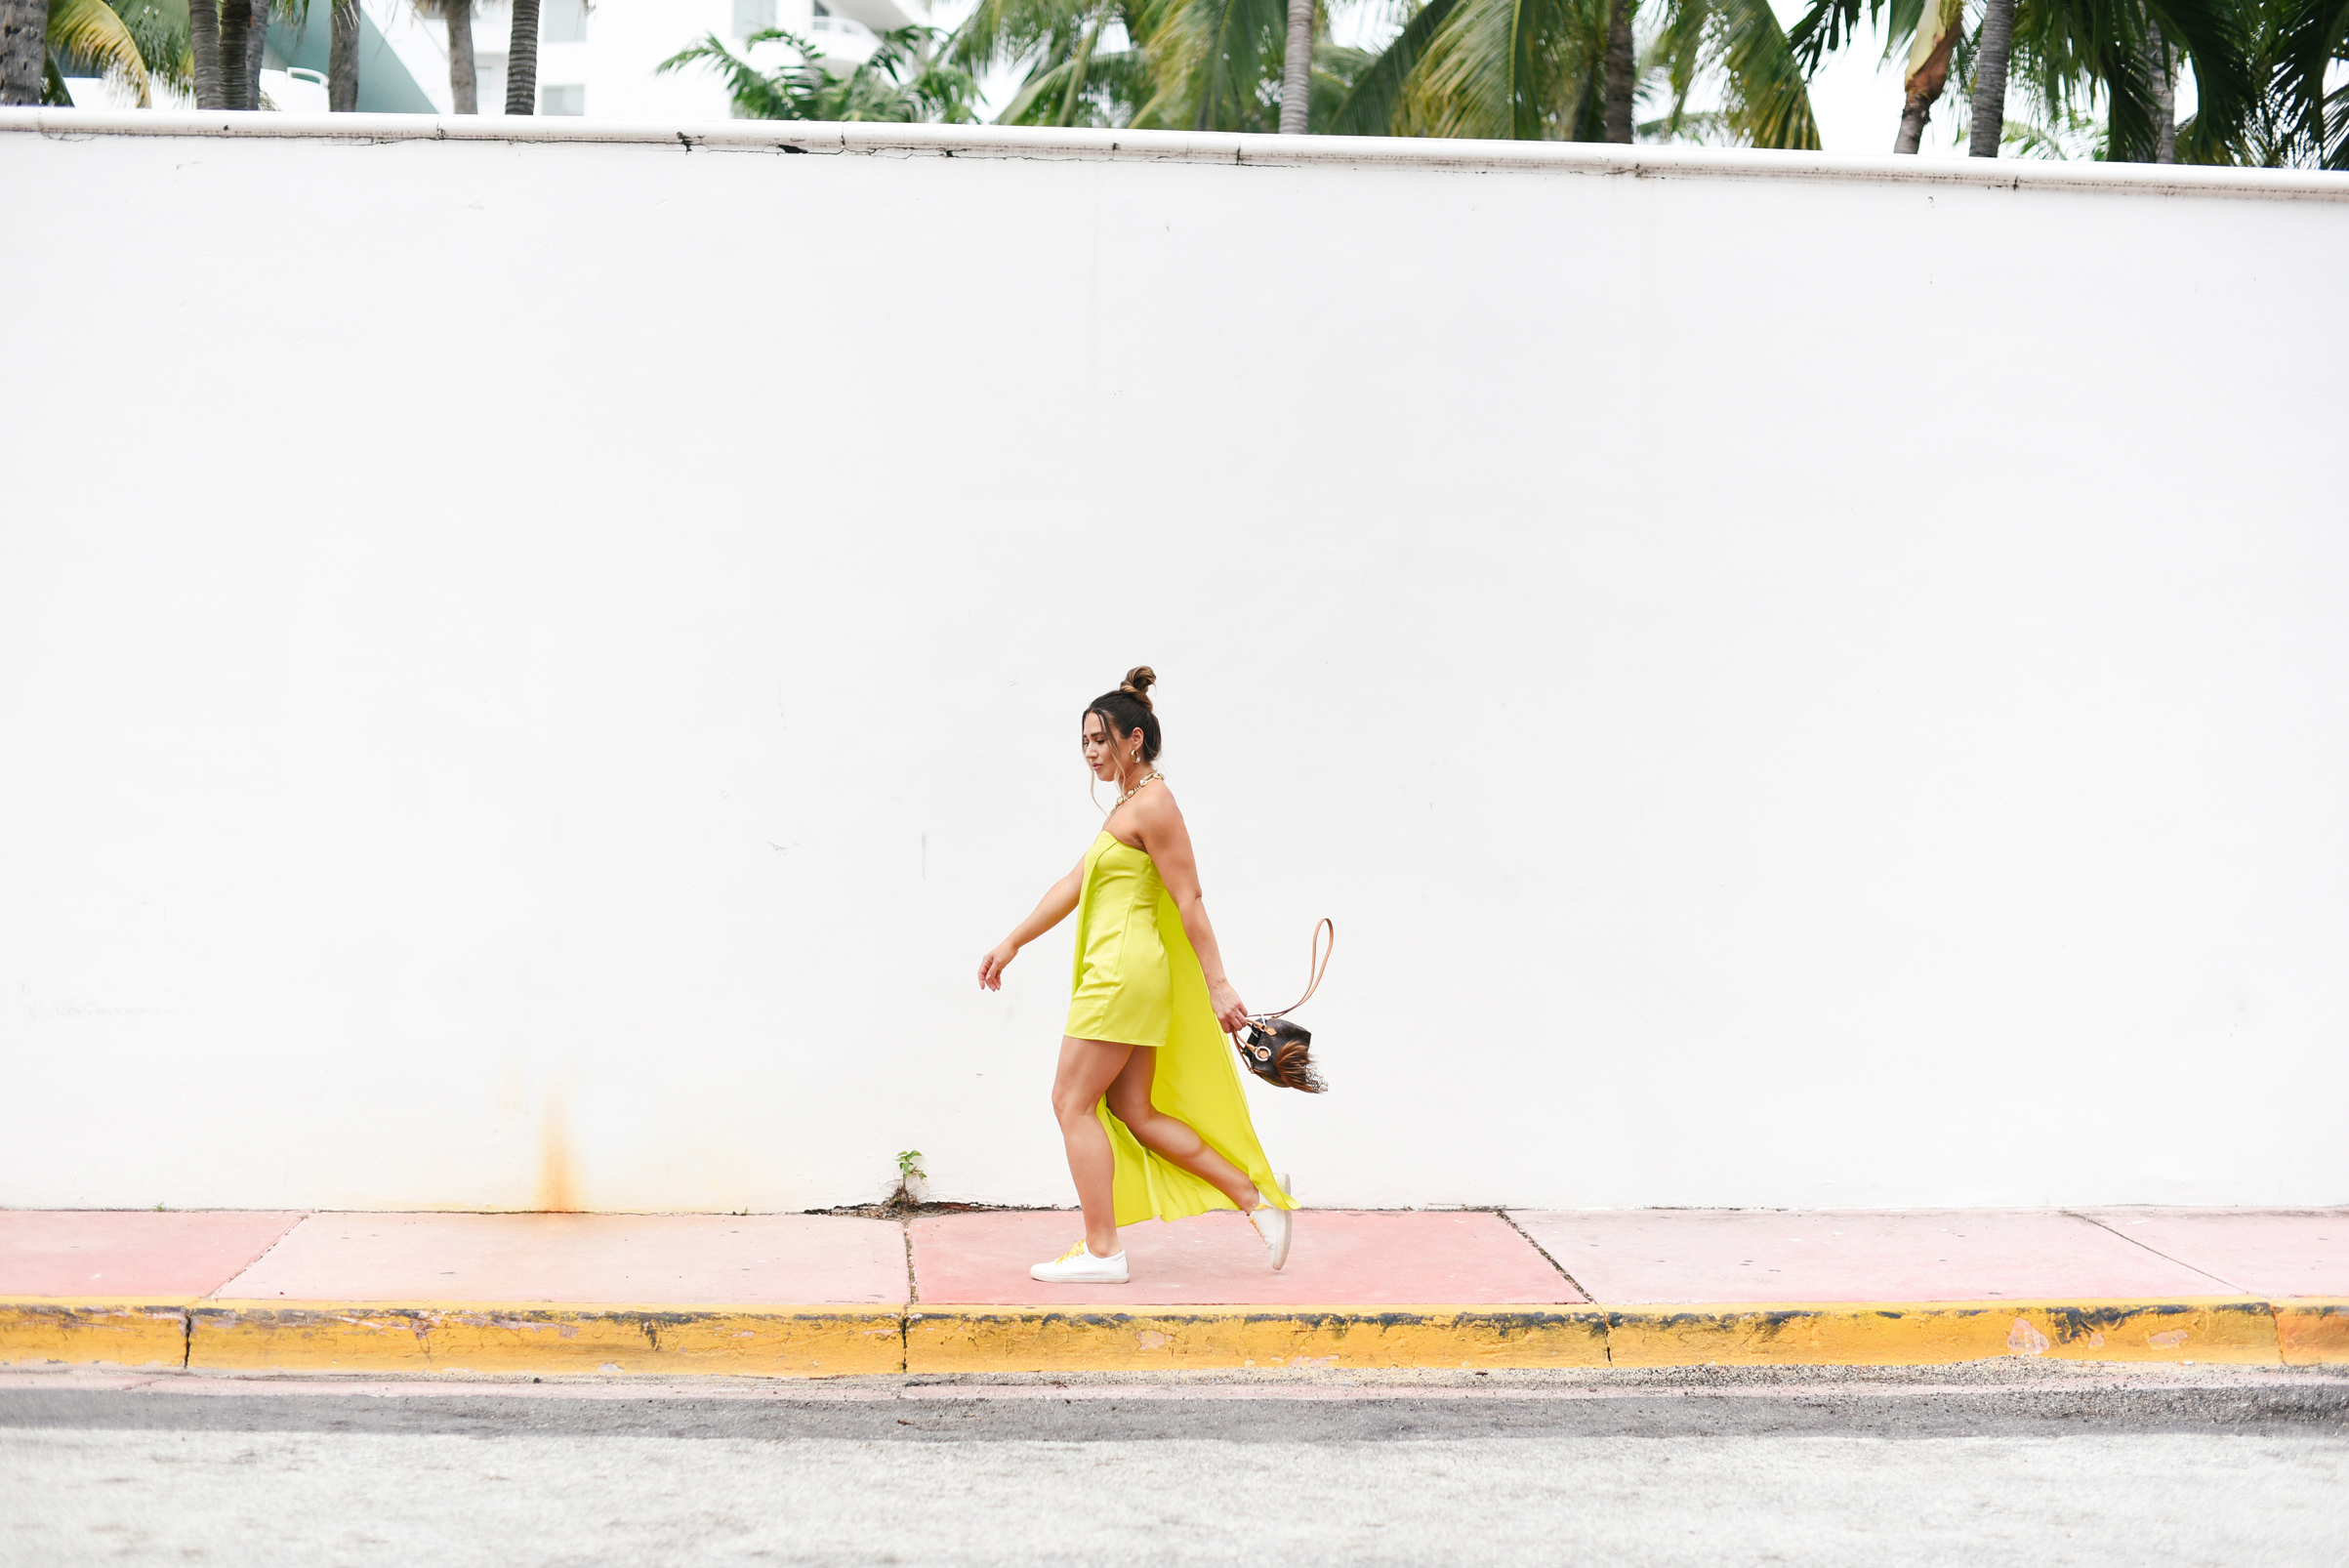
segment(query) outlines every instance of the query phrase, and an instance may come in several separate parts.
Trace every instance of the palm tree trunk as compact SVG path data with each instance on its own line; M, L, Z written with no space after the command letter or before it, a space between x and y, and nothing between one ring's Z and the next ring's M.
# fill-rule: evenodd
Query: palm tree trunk
M472 0L446 0L443 10L448 35L449 77L454 113L472 115L478 113L477 82L472 24Z
M2174 164L2176 160L2176 143L2174 60L2157 18L2147 16L2148 37L2153 65L2154 99L2156 111L2155 140L2152 161L2158 164Z
M535 105L537 56L539 37L539 0L514 0L512 29L509 54L505 111L509 114L533 114Z
M328 72L329 107L332 112L355 111L359 86L358 48L362 33L359 0L335 0L332 11Z
M244 67L246 105L258 110L262 104L259 77L264 65L271 8L270 0L253 0L251 21L247 38Z
M222 62L219 13L216 0L189 0L190 39L193 81L198 109L215 110L227 107Z
M1996 158L1999 152L2002 135L2004 100L2012 41L2014 0L1988 0L1979 37L1976 75L1970 109L1971 122L1968 151L1970 156Z
M1610 143L1629 144L1634 141L1632 117L1635 78L1630 21L1636 0L1614 0L1610 10L1604 67L1602 114L1605 140Z
M1932 108L1945 90L1952 51L1962 27L1963 12L1962 0L1936 0L1921 20L1912 43L1905 81L1905 109L1894 150L1896 154L1916 154Z
M223 107L231 110L246 110L255 107L254 102L248 97L243 67L252 22L252 0L220 0L218 16L220 57L222 67Z
M1289 0L1282 104L1279 130L1281 135L1302 135L1308 132L1311 60L1316 0Z
M48 0L0 0L0 106L40 104L44 95L47 67Z

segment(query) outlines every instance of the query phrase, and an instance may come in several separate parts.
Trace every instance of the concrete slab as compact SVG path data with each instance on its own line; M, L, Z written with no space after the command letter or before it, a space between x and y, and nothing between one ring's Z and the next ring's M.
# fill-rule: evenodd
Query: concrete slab
M1595 1300L1606 1303L1916 1301L2150 1299L2238 1295L2229 1282L2160 1257L2081 1217L2051 1210L1778 1212L1649 1210L1598 1212L1512 1212L1511 1217Z
M303 1217L295 1212L0 1211L0 1296L101 1299L198 1297L210 1293L262 1256Z
M1499 1217L1481 1213L1382 1213L1307 1210L1297 1213L1293 1251L1285 1269L1275 1274L1253 1228L1237 1213L1216 1213L1174 1223L1147 1221L1122 1230L1133 1279L1126 1286L1047 1286L1028 1277L1031 1264L1056 1257L1083 1236L1075 1212L984 1213L918 1218L911 1226L915 1277L921 1304L1323 1305L1548 1304L1580 1302L1584 1298Z
M902 1228L886 1221L833 1216L326 1214L307 1217L260 1261L213 1293L218 1300L313 1301L454 1301L762 1304L902 1303L908 1299Z
M2349 1210L2273 1211L2207 1209L2142 1208L2081 1211L2116 1233L2185 1265L2225 1280L2237 1291L2272 1299L2299 1297L2349 1297Z

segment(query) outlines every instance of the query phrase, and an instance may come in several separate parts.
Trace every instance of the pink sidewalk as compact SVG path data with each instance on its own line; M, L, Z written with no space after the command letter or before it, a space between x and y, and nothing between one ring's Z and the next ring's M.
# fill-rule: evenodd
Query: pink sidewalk
M1048 1288L1026 1278L1027 1264L1056 1255L1081 1233L1073 1214L1002 1211L916 1217L910 1224L837 1216L663 1216L79 1212L0 1211L0 1300L522 1302L637 1304L968 1305L1561 1306L1599 1304L2349 1298L2349 1211L2133 1210L1924 1211L1301 1212L1289 1268L1271 1273L1251 1231L1229 1215L1126 1231L1136 1278L1129 1287Z

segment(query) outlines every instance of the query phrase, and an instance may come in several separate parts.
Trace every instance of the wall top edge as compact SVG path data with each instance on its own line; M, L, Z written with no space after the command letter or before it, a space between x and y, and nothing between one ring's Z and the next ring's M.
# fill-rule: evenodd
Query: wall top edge
M1753 149L1405 138L1285 137L1219 133L771 121L621 122L525 116L452 116L0 108L0 131L70 142L115 137L311 140L357 146L418 141L677 146L683 153L708 150L799 154L1200 163L1252 167L1319 166L1545 172L1656 179L1795 180L1999 189L2096 190L2182 196L2349 201L2349 174L2325 171L1850 155Z

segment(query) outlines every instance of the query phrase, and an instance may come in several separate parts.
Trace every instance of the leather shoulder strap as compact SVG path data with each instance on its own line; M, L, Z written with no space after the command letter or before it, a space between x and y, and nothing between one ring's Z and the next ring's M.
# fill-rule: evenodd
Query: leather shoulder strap
M1303 995L1289 1007L1275 1012L1258 1015L1270 1018L1282 1017L1305 1004L1315 992L1326 970L1330 956L1334 953L1335 937L1333 921L1325 916L1314 928L1309 983ZM1325 931L1328 936L1328 950L1324 951L1323 940Z

